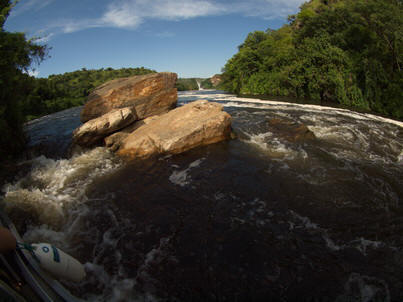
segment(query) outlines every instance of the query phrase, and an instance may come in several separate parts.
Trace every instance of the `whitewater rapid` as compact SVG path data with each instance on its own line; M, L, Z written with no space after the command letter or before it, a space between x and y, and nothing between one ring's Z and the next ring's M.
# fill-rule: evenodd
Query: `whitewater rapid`
M342 109L238 97L220 92L205 90L179 93L179 105L198 99L220 102L233 117L233 129L238 139L193 150L184 154L126 164L105 148L76 152L73 156L60 158L68 145L71 131L79 124L79 107L28 124L28 132L35 142L60 146L62 151L34 158L28 164L33 166L28 174L4 186L1 205L15 221L27 242L51 242L85 263L88 278L79 285L66 284L73 293L89 301L164 301L193 299L197 301L246 299L251 300L280 298L290 301L328 297L328 301L396 301L403 296L403 278L401 274L403 242L399 232L403 226L402 200L403 192L403 123L377 116ZM280 120L289 125L304 125L315 137L309 140L293 141L270 123Z

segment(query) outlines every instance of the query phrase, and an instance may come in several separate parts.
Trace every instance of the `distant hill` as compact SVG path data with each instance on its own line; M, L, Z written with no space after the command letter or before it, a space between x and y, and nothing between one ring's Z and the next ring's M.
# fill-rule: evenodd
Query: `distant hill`
M198 83L197 81L201 79L193 78L180 78L177 80L176 87L178 90L178 91L197 90L199 89Z
M200 83L200 88L205 89L213 89L218 87L222 80L220 75L217 74L210 78L179 78L176 86L179 92L180 91L193 90L197 90L199 89L199 85Z

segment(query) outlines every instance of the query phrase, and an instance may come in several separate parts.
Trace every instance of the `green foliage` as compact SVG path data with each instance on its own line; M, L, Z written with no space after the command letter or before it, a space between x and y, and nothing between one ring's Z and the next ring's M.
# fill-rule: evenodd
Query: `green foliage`
M197 90L199 89L199 87L197 83L197 79L193 78L179 78L176 83L176 87L178 90L178 91Z
M212 89L214 88L213 84L210 80L210 78L206 79L205 79L201 81L201 87L204 89Z
M31 78L31 90L29 95L23 102L23 115L26 116L27 120L35 118L72 107L83 105L89 93L98 86L112 79L152 73L155 71L143 67L139 68L127 68L115 69L111 68L95 70L88 70L84 68L80 70L57 75L52 75L47 78L38 78L40 79Z
M47 53L47 47L36 45L32 41L28 41L23 33L12 33L5 31L3 27L11 8L16 4L7 0L0 3L0 106L0 156L1 160L6 160L16 155L23 149L25 141L22 126L24 121L24 117L22 111L22 103L29 93L31 79L26 73L32 61L39 62L44 59Z
M397 118L402 119L403 87L402 69L403 43L403 8L401 0L312 0L302 5L299 13L289 17L290 23L277 30L259 31L249 34L237 53L227 62L223 70L223 86L226 90L239 94L264 94L278 96L304 97L319 101L329 101L348 106L368 109Z

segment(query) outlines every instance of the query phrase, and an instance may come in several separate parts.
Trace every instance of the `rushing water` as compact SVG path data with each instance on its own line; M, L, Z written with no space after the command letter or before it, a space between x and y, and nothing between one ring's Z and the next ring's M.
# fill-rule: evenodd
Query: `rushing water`
M233 127L238 139L195 149L184 154L137 162L123 163L104 148L78 152L67 160L41 156L33 160L31 173L17 181L4 187L5 196L3 204L13 218L24 217L18 224L25 232L24 239L31 242L52 242L85 263L88 276L80 285L65 284L77 295L88 301L360 301L403 301L403 124L370 115L355 113L346 110L239 98L215 91L204 90L179 94L179 104L202 98L222 103L233 118ZM27 125L34 142L51 142L52 147L59 146L55 154L66 151L72 129L78 125L79 107ZM286 129L303 125L310 131L308 136L296 139Z

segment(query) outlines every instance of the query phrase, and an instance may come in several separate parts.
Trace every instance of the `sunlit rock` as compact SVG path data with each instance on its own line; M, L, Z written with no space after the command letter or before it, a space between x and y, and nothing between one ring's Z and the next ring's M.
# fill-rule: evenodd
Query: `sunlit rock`
M138 128L129 135L121 142L118 154L124 157L135 158L141 158L148 157L159 154L177 154L199 146L215 143L230 138L231 134L231 116L227 113L223 111L223 106L217 103L214 103L203 100L199 100L175 109L153 120L149 123Z
M115 151L119 148L120 144L129 134L133 132L137 129L145 125L158 118L160 116L157 115L138 121L125 128L118 132L112 134L104 139L105 145L105 146L109 148L110 150Z
M114 110L99 117L91 120L85 123L80 127L76 129L73 133L73 143L82 146L90 146L101 140L106 136L119 130L133 123L137 118L136 114L132 110L131 108L124 108L120 109Z
M174 87L178 76L174 73L162 72L133 77L116 79L108 82L96 88L88 97L88 101L83 108L80 118L82 122L85 122L103 115L111 110L126 107L131 107L133 111L140 120L148 117L166 112L176 106L177 98L177 91Z

